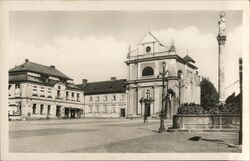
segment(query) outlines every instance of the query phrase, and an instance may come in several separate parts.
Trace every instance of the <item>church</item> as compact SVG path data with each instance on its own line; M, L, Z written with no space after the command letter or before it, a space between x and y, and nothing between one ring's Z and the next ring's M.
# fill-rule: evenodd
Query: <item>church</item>
M126 62L128 68L127 89L127 116L132 118L145 116L144 114L152 118L159 117L159 112L163 109L168 119L173 117L177 112L179 106L184 103L191 103L200 104L200 77L198 74L198 68L195 64L195 61L188 54L184 57L179 56L176 52L175 46L173 42L168 46L163 45L152 33L148 32L141 43L140 42L135 49L129 51ZM145 108L145 105L141 100L147 96L151 97L152 101L149 107ZM163 67L166 71L165 79L162 77ZM161 100L167 96L168 98L165 105ZM164 79L165 87L164 89L162 84L163 80Z

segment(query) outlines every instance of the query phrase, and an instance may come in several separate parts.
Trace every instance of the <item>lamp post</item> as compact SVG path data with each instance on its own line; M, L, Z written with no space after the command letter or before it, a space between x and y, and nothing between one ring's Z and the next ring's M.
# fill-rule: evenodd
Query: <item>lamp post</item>
M164 111L164 102L166 98L167 100L167 96L165 99L165 78L167 77L165 77L168 72L168 70L166 71L165 67L166 65L164 61L162 65L163 67L163 69L162 73L158 74L162 76L162 108L160 114L160 127L158 132L160 133L165 132L164 121L164 116L166 115ZM166 112L167 114L167 111Z
M142 105L144 101L144 100L143 96L139 101L141 105L141 118L142 116Z

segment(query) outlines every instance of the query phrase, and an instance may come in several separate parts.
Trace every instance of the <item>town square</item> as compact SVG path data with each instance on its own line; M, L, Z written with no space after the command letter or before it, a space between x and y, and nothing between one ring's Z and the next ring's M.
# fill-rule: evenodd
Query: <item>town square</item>
M75 119L71 120L45 120L22 122L10 122L9 145L9 152L34 153L113 153L171 153L175 152L180 153L201 153L208 152L213 153L218 152L223 153L227 152L240 153L240 147L230 147L229 144L237 144L238 138L238 132L219 132L177 133L158 133L159 125L159 120L149 120L148 124L143 123L143 120L117 119ZM170 127L172 123L170 119L165 123L165 127ZM200 140L192 140L196 137L201 137Z
M6 92L4 124L7 136L3 141L7 146L6 158L33 159L39 155L43 159L50 159L50 155L67 156L66 160L73 156L80 156L91 155L83 159L97 159L103 155L124 155L124 160L132 155L144 157L149 156L149 160L156 156L162 159L169 159L168 154L184 160L186 153L188 157L212 158L216 159L216 154L221 158L227 156L245 158L246 152L249 147L247 143L249 132L247 127L249 119L246 115L248 111L247 68L246 43L243 39L246 26L245 19L245 11L224 8L213 10L188 10L156 9L152 2L145 3L146 8L141 10L133 8L141 2L126 2L109 6L107 2L101 3L88 2L85 7L93 3L97 5L97 10L88 9L78 10L12 10L8 12L8 55L5 55L8 63L4 64L7 75L5 88ZM162 1L162 6L169 4ZM105 8L101 10L98 5Z

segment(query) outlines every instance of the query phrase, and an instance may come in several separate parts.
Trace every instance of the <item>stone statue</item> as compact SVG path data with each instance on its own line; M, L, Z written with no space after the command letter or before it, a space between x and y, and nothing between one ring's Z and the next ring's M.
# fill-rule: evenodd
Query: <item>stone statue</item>
M225 17L225 13L224 12L220 12L219 16L220 16L218 23L219 25L219 35L225 35L226 25L225 21L226 21Z

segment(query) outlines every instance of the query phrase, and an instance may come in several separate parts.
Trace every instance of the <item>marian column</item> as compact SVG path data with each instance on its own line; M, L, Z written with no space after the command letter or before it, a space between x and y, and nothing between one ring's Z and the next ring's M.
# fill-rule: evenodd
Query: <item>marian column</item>
M218 52L218 85L219 101L222 103L226 102L225 101L225 79L224 68L225 70L224 61L225 47L226 37L225 28L226 30L225 18L225 14L224 12L220 12L219 17L218 26L219 24L219 32L217 37L218 45L219 45Z

